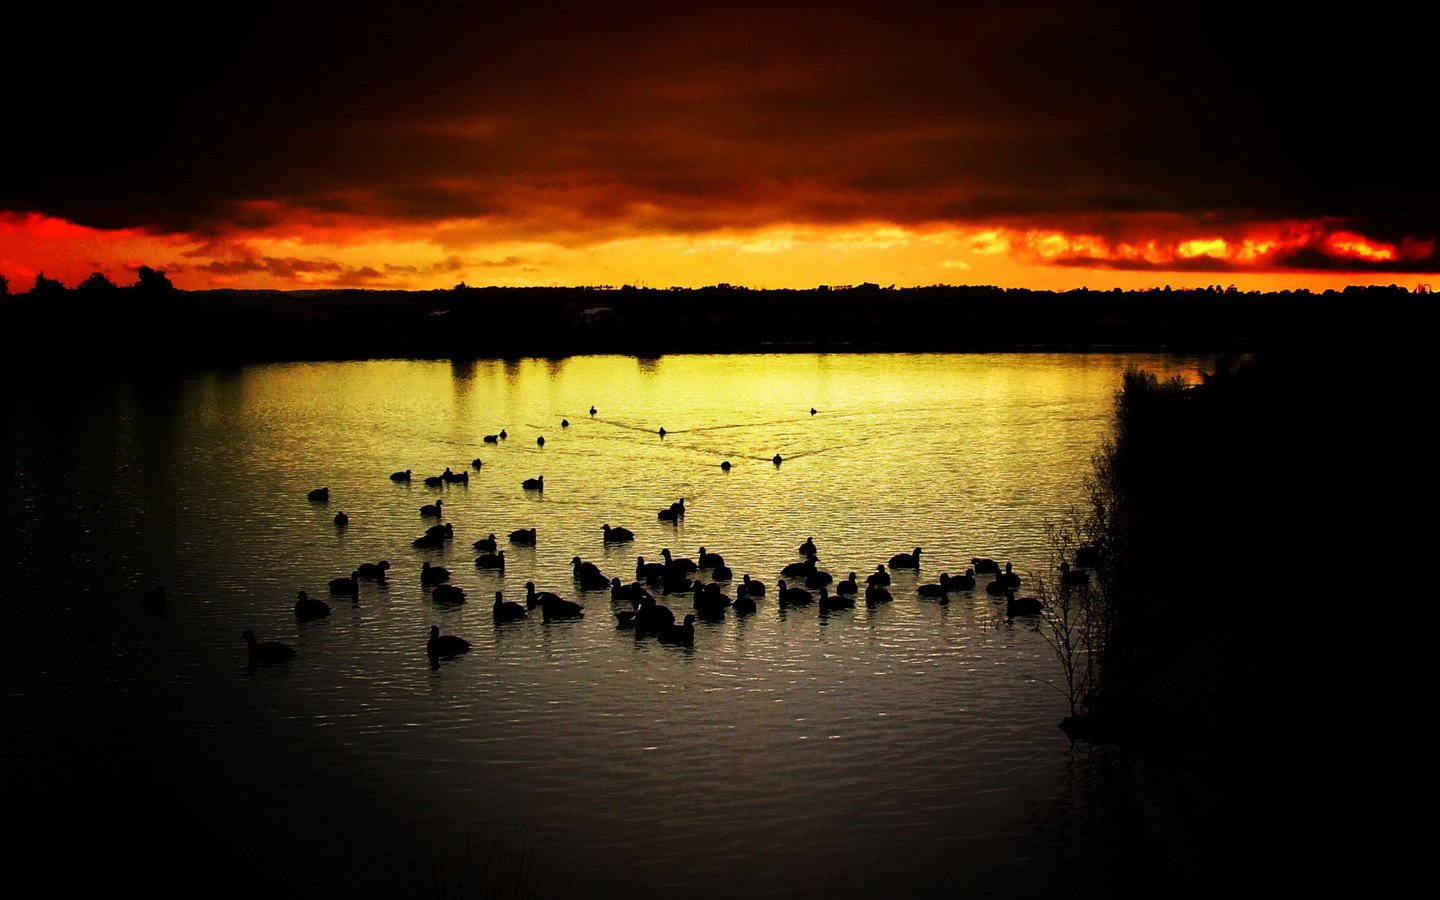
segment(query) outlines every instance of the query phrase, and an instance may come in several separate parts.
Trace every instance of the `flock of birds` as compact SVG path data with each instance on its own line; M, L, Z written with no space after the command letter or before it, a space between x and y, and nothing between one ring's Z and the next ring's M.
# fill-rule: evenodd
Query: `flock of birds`
M605 574L596 564L574 555L571 562L575 587L580 593L608 592L616 627L667 643L694 646L695 622L754 614L769 588L746 572L738 581L722 555L700 546L695 559L673 556L669 548L661 550L662 560L649 561L637 555L633 580ZM853 608L860 602L872 607L893 601L890 571L907 570L920 574L922 547L893 555L862 580L855 570L839 581L822 568L814 538L810 536L796 548L797 559L781 569L774 596L780 608L816 606L821 615ZM1006 618L1040 615L1042 608L1037 597L1015 597L1022 580L1010 564L976 556L960 576L942 572L936 581L915 586L916 595L948 603L950 593L982 590L1005 605ZM544 622L584 617L585 605L526 582L524 603L506 600L502 591L494 592L493 616L496 626L525 619L537 608ZM446 567L422 561L419 582L439 607L454 607L467 602L466 590L450 583L453 574ZM350 574L330 580L329 595L358 601L361 581L385 583L392 566L387 560L360 563ZM425 647L432 664L470 651L471 643L432 624ZM282 662L295 656L295 648L275 640L260 641L251 629L243 633L251 662ZM476 569L505 573L506 557L495 532L473 542ZM1062 564L1061 588L1085 584L1100 560L1097 548L1081 548L1074 565ZM411 542L418 549L441 550L456 538L453 523L439 521ZM300 590L293 611L302 622L330 615L330 603ZM636 537L631 529L604 523L600 527L606 547L631 543ZM428 487L468 483L470 473L446 468L442 474L423 478ZM679 524L687 514L684 497L657 511L658 520ZM516 546L536 546L536 528L519 528L508 533L508 542ZM420 506L421 518L444 519L443 498ZM146 607L164 609L162 586L144 595ZM329 503L330 489L323 487L308 492L310 502ZM544 491L543 475L522 481L523 491ZM409 469L390 474L391 481L410 483L415 474ZM348 527L349 517L342 510L333 517L337 528ZM483 439L494 444L509 437L504 430ZM471 466L478 471L483 462L476 458Z

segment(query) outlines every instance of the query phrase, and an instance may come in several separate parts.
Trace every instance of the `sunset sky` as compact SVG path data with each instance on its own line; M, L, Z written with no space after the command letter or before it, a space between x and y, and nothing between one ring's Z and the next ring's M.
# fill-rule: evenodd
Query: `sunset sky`
M1434 18L1421 3L1373 3L1332 16L1315 5L1284 20L1254 4L1084 4L1048 2L738 3L347 4L341 12L262 2L215 9L200 19L126 4L91 13L61 3L9 13L4 176L0 176L0 269L14 292L29 289L38 271L73 285L95 270L128 285L141 264L163 269L180 288L445 287L468 284L810 287L821 283L974 284L1060 289L1232 284L1244 289L1440 283L1440 180L1428 128L1435 121Z

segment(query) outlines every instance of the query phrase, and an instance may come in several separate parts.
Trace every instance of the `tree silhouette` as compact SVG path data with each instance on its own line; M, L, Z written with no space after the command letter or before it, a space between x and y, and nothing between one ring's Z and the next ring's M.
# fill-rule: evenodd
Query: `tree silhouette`
M9 292L9 280L2 274L0 274L0 296L6 296Z
M118 286L102 273L97 271L93 273L78 285L77 290L88 295L97 295L115 291Z
M156 270L146 266L141 266L138 271L138 279L136 288L139 293L149 296L161 296L171 294L174 290L173 285L162 270Z
M30 293L37 297L50 297L64 295L67 290L61 281L46 277L42 271L36 277L34 285Z

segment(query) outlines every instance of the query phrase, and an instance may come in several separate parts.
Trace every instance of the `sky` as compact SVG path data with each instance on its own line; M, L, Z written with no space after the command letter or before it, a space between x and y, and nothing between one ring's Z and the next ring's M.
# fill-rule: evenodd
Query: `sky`
M0 273L20 292L41 272L73 286L95 270L128 285L141 265L163 269L179 288L447 288L456 284L810 287L820 284L981 284L1044 289L1232 285L1248 291L1440 282L1440 179L1428 130L1434 125L1433 16L1421 3L1376 3L1350 8L1217 2L1204 4L1007 2L583 3L240 4L196 16L141 4L89 11L58 3L15 11L7 43L0 202Z

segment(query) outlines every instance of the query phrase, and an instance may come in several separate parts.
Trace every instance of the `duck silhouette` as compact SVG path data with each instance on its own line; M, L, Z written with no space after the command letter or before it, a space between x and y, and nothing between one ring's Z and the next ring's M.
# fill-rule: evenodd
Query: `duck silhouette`
M452 658L471 650L471 644L466 640L454 635L441 635L439 625L432 625L427 643L427 655L433 659Z
M307 496L309 500L317 502L325 502L329 500L329 491L328 487L322 487L309 491Z
M420 517L441 517L443 510L443 500L437 500L432 504L425 504L420 507Z
M630 529L622 527L612 527L609 523L602 525L603 537L603 542L628 542L634 540L634 534Z
M867 585L884 587L891 584L891 577L883 564L877 566L876 572L870 574L867 578Z
M525 618L528 612L525 606L513 601L504 601L503 592L496 591L493 612L493 618L496 623L514 621Z
M889 564L892 569L913 569L918 570L921 552L921 548L917 546L912 553L908 554L903 553L897 554L891 557Z
M659 638L661 642L688 646L693 645L694 637L694 624L697 617L693 614L687 614L680 625L671 624L663 627L659 632Z
M766 585L762 582L752 579L748 573L743 576L743 582L742 586L748 594L754 597L764 596L766 592Z
M466 592L458 586L442 583L434 586L431 595L433 602L442 605L460 605L466 602L467 598Z
M511 543L519 545L535 546L537 538L537 530L534 528L523 528L514 530L508 534L508 538Z
M544 487L544 475L538 477L525 479L522 483L522 489L531 490L543 491Z
M241 634L247 645L249 657L252 662L268 663L285 661L294 657L296 651L289 645L274 640L258 641L253 630L247 629Z
M329 604L322 600L310 597L305 591L299 591L294 609L297 620L306 621L325 617L330 615L331 611Z
M501 550L496 553L490 554L483 554L477 557L475 561L475 567L482 569L497 570L503 572L505 565L505 551Z
M394 472L390 476L390 480L397 482L404 482L409 483L412 479L412 470L406 470Z
M490 533L487 537L478 540L474 542L473 547L476 550L485 553L494 553L498 549L495 533Z

